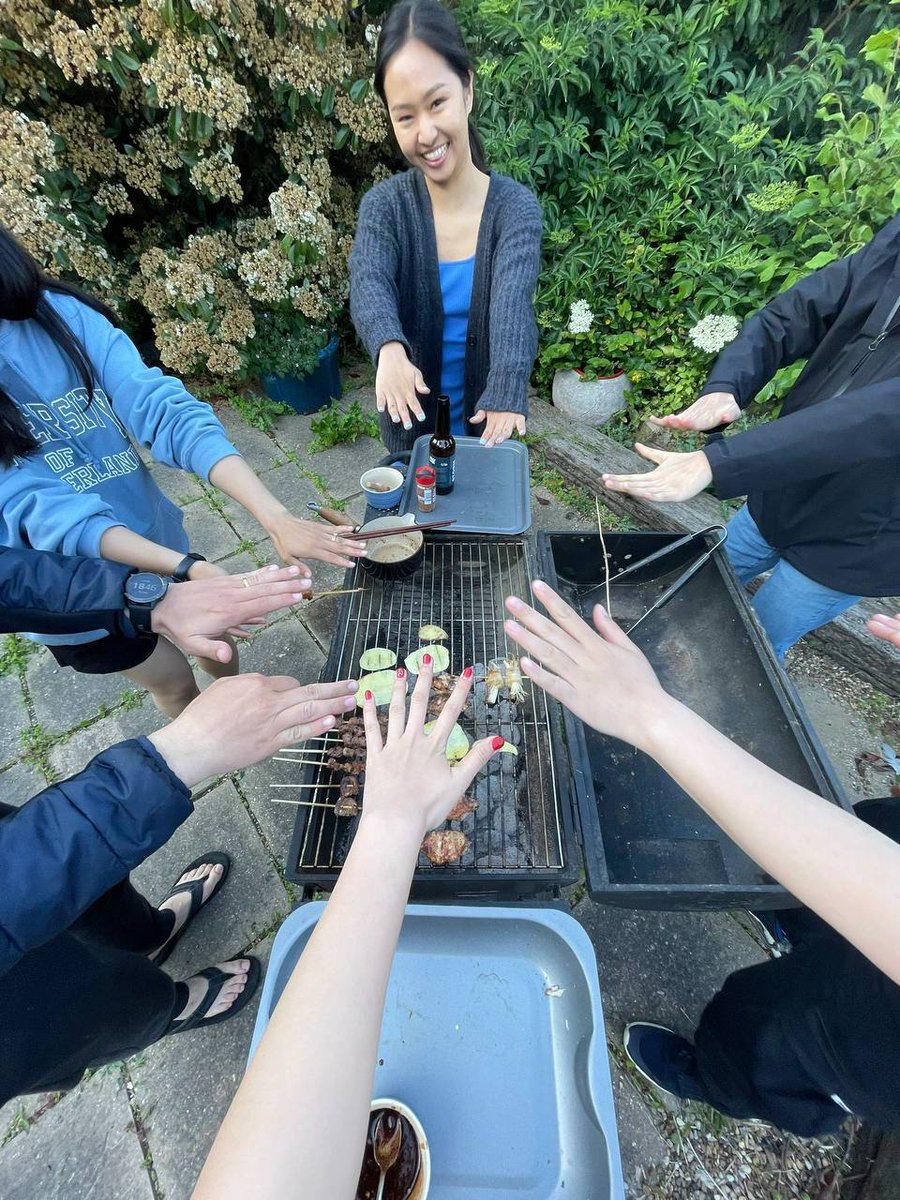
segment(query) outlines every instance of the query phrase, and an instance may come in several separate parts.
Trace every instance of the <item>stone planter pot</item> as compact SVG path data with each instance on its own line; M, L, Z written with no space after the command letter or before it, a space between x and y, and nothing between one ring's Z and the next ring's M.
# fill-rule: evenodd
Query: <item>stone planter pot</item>
M623 371L613 376L586 381L580 372L575 370L558 370L554 376L552 387L552 398L554 406L565 415L577 421L597 427L604 425L610 418L626 407L625 395L630 381Z

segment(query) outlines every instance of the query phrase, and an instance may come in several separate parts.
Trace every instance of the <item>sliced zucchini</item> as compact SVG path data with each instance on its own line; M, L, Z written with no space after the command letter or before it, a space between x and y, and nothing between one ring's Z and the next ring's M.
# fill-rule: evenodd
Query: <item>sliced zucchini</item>
M397 661L397 654L390 649L375 647L366 650L359 659L360 668L367 672L376 672L381 670L393 668Z
M428 624L421 627L418 634L420 641L427 642L437 642L447 640L448 635L440 626Z
M430 644L422 647L405 658L405 665L410 674L418 675L421 670L421 659L426 654L430 654L432 658L433 673L438 674L448 669L450 662L450 656L446 647L438 644Z
M518 756L518 751L517 747L508 741L504 741L504 742L500 749L500 753L506 753Z
M445 750L445 755L449 763L459 761L465 757L468 752L470 744L469 738L459 724L454 724L450 732ZM424 727L424 732L428 735L436 722L428 722Z
M392 698L396 673L391 670L383 670L373 673L364 675L360 680L355 697L357 706L361 708L364 706L365 691L372 691L376 706L388 704Z

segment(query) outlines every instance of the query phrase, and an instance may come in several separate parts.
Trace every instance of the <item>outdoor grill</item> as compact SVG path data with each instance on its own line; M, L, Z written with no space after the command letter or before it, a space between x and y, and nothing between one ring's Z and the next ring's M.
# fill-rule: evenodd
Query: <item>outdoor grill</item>
M457 864L436 867L421 854L411 893L417 898L466 897L510 899L553 892L578 878L573 846L572 803L565 756L560 751L561 713L556 703L523 677L525 700L514 704L503 691L496 704L487 704L484 679L487 663L517 653L503 632L504 599L512 593L529 599L533 568L526 540L487 537L435 536L426 541L424 566L407 580L389 583L376 582L357 567L347 575L346 587L360 590L343 597L323 678L359 677L359 656L377 646L395 651L400 662L420 645L418 630L426 624L439 625L446 633L452 674L474 665L476 679L467 709L458 722L472 741L499 733L518 753L496 755L468 791L478 805L476 813L445 827L463 829L471 844ZM297 804L297 818L286 870L290 879L312 888L331 888L347 855L359 817L338 817L333 809L340 777L325 764L341 734L341 727L304 747L294 767L283 765L282 782L295 785L276 794Z

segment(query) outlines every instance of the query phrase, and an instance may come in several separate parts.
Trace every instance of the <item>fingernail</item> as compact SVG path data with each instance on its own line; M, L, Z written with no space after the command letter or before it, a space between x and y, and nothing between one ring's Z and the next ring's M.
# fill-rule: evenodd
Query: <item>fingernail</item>
M343 701L343 708L349 709L355 706L355 698L352 696L347 696Z
M417 418L420 422L424 422L426 418L424 413L419 413L418 415L417 413Z
M396 676L399 680L403 680L406 676L406 672L405 668L401 667L396 670Z
M507 600L507 608L514 610L519 610L523 607L522 602L518 597L510 596Z
M597 607L602 615L605 617L608 615L606 608L602 604L598 604Z
M404 429L408 431L408 430L412 429L412 423L408 421L404 421L403 424Z
M523 669L527 667L533 667L534 665L533 660L523 655L520 659L520 664Z
M521 632L522 628L518 623L512 620L508 620L504 622L505 629L511 634Z
M431 665L432 661L432 658L430 654L425 654L422 658L423 665Z
M350 680L346 681L346 686L348 691L355 693L358 687L358 680Z
M471 666L464 668L463 675L466 678L471 678L473 674L473 668Z
M295 603L302 599L302 593L292 593L292 599Z
M373 693L368 689L365 693L365 701L369 701L373 699Z
M502 748L504 744L505 740L502 736L496 736L491 740L491 745L492 749L496 751Z
M329 727L333 724L335 719L333 715L327 715L322 718L322 723L324 727Z

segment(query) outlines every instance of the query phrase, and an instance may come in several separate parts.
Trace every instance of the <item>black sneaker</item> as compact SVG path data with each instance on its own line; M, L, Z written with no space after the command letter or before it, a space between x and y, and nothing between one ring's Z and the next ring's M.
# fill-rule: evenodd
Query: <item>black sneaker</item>
M654 1086L678 1098L709 1103L708 1094L697 1073L695 1049L692 1043L668 1029L656 1024L644 1022L635 1022L627 1025L624 1036L624 1048L628 1057L640 1074Z
M791 952L792 945L776 913L747 911L746 914L755 930L763 940L774 958L779 958Z

